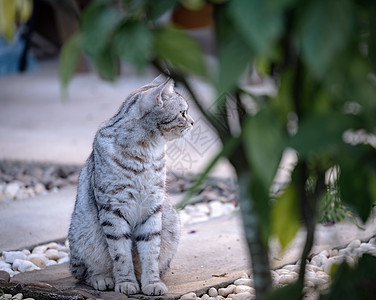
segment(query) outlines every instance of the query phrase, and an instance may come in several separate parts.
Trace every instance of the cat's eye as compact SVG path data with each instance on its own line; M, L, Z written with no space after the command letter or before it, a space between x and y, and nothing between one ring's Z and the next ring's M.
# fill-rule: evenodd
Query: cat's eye
M181 111L180 113L185 119L186 117L186 111Z

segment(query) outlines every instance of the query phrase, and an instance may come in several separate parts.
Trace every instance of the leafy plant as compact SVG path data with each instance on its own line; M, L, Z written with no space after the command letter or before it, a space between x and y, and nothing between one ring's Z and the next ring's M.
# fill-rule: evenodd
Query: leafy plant
M217 48L216 55L217 67L215 72L208 69L201 49L197 42L182 29L172 25L158 22L158 17L180 4L189 9L199 9L205 1L174 0L154 1L141 0L137 1L94 0L80 17L81 29L64 46L60 68L60 76L63 86L67 85L73 74L78 55L84 53L91 58L100 76L108 80L115 80L119 73L119 65L122 60L132 64L141 71L150 64L163 73L168 66L169 75L184 86L203 115L216 130L224 147L204 173L203 178L220 158L226 157L235 168L239 184L240 206L252 263L257 297L270 299L301 298L305 271L305 264L313 243L319 203L325 196L335 197L325 179L325 173L332 168L339 168L338 187L340 199L360 217L363 222L367 220L376 197L376 153L369 141L358 143L350 133L360 130L374 136L376 129L376 2L369 0L309 0L305 1L287 0L227 0L206 1L213 9L214 34ZM303 250L298 283L270 294L272 288L268 252L268 241L271 235L277 235L283 247L290 242L302 221L307 231L306 242ZM295 149L298 159L287 187L272 201L269 193L283 153L288 149ZM273 76L279 88L277 96L257 96L249 92L247 71L251 65L261 66L265 76ZM199 96L186 79L194 74L217 89L217 100L213 99L214 111L205 111ZM228 118L230 101L237 109L234 115L241 132L233 133ZM257 107L254 111L247 109L250 103Z

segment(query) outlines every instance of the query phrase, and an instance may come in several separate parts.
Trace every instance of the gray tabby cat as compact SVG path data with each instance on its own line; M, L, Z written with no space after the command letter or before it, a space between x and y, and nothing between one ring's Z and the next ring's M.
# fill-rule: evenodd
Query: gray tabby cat
M193 120L187 113L188 105L185 99L175 91L173 80L160 77L132 93L124 102L116 115L100 127L93 142L93 150L81 171L75 207L72 216L69 232L70 256L70 269L75 278L83 281L99 290L114 289L125 294L137 294L140 290L140 281L142 292L147 295L161 295L167 293L167 287L160 279L167 270L176 251L180 234L180 225L177 213L165 197L165 146L168 141L181 137L193 127Z

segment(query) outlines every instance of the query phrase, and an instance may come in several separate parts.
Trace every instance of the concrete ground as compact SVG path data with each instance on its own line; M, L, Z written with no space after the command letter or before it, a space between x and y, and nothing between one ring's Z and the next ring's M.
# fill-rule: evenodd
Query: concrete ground
M104 83L92 74L81 75L75 78L69 88L70 98L62 101L56 71L56 62L42 64L41 70L36 73L0 78L0 159L36 161L56 163L83 164L91 150L91 144L95 133L100 123L109 118L115 113L123 100L132 90L153 79L155 75L149 72L141 77L131 76L124 76L114 84ZM224 285L240 276L245 271L249 270L248 256L238 214L212 219L207 222L185 226L182 230L182 237L178 252L165 279L170 291L166 298L175 298L182 294L192 291L202 292L214 285ZM53 240L58 240L66 237L75 196L75 189L70 188L54 193L25 200L0 205L0 251L20 249ZM196 131L187 136L185 140L170 144L169 168L185 172L198 172L219 149L219 142L199 115L196 109L192 106L192 114L196 121ZM365 231L360 230L353 224L343 223L329 227L319 226L313 253L323 250L345 245L355 238L366 239L376 234L376 223L373 219L366 227ZM46 282L61 290L74 289L94 293L89 288L75 284L68 271L67 265L63 264L40 271L16 275L13 280L25 283L36 282ZM273 268L297 261L299 257L305 234L301 231L283 254L273 248L271 260ZM225 161L216 171L216 175L231 177L235 174ZM212 93L204 84L196 83L197 91L208 100ZM113 292L96 296L111 299Z

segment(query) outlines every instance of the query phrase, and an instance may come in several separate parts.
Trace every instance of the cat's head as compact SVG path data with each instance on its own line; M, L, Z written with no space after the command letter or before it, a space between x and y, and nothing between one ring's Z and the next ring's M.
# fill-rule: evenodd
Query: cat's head
M147 85L139 89L141 97L140 96L138 108L139 121L151 127L150 129L157 129L166 140L170 141L174 139L182 137L186 133L193 127L194 122L188 113L188 104L184 97L175 90L173 80L160 75L153 81Z

